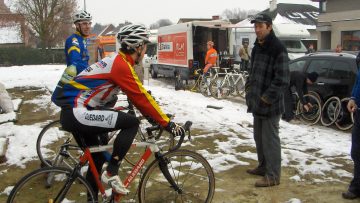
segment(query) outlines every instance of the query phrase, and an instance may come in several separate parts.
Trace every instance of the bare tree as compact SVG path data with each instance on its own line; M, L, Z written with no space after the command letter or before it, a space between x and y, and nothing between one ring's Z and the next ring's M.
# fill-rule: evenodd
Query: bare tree
M227 19L235 19L239 21L246 19L249 15L253 15L259 12L260 11L254 10L245 10L238 8L234 8L232 9L227 9L223 11L222 16Z
M71 18L77 6L76 0L16 0L14 5L18 12L24 15L27 22L34 31L38 36L40 40L40 46L43 48L49 48L55 45L62 40L68 35L70 34L71 30L72 23Z
M161 19L157 21L157 22L150 25L150 29L155 29L166 26L174 24L168 19Z

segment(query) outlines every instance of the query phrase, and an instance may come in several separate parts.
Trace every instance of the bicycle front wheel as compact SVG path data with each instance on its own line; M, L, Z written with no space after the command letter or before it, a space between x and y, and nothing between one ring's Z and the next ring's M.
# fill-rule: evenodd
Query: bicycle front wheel
M69 169L61 167L44 167L36 170L28 174L18 181L12 190L7 200L7 203L34 202L42 202L46 203L51 202L55 203L60 202L95 202L95 195L89 184L84 177L76 174L73 180L69 180L70 174L73 173Z
M165 203L172 202L211 202L215 189L215 180L213 170L207 161L200 154L187 150L178 150L169 152L163 155L167 163L167 167L173 179L180 189L180 191L175 191L164 176L159 167L159 161L157 160L153 161L144 173L139 186L139 202Z
M81 150L73 149L67 149L66 152L68 156L64 156L60 155L60 149L63 144L67 143L73 146L77 146L77 144L71 133L63 130L62 129L59 119L46 125L42 130L39 135L37 139L36 147L37 153L42 165L47 166L57 166L65 164L66 167L72 168L77 161L77 157L81 154ZM58 163L53 163L56 161Z

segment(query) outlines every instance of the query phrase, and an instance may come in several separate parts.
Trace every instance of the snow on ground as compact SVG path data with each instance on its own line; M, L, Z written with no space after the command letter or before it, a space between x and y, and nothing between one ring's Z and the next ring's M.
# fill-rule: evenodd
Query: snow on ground
M194 128L213 133L193 136L194 139L210 137L215 133L227 136L227 140L217 140L213 141L215 152L203 150L199 152L208 159L216 172L227 170L237 165L250 165L244 159L258 160L255 152L239 152L234 149L244 146L255 147L251 126L253 118L251 114L246 112L246 106L241 103L204 97L200 94L187 91L175 91L172 85L168 85L158 80L145 81L145 86L150 90L165 112L175 114L175 121L181 123L191 119ZM296 168L299 174L290 178L300 182L305 174L318 174L316 181L341 181L341 177L351 177L350 173L342 169L340 163L332 161L336 158L351 162L349 154L351 141L350 134L319 126L309 126L302 124L295 125L280 121L280 135L282 143L282 165ZM46 88L52 91L64 69L64 65L43 65L39 66L25 66L0 68L0 80L8 88L32 86ZM9 145L7 153L8 160L6 164L14 164L24 167L27 161L37 158L35 146L36 137L40 131L40 125L24 126L18 126L10 123L0 125L0 138L9 138ZM50 95L45 95L40 99L36 99L30 102L40 104L46 100L50 100ZM325 175L330 172L339 176L331 179ZM223 107L219 110L205 107L208 105Z

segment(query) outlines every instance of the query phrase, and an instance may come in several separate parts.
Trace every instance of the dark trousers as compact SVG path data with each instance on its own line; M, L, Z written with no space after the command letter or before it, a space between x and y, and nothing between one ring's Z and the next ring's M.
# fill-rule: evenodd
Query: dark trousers
M258 161L259 163L258 168L265 169L265 174L270 178L274 178L277 182L280 178L281 170L281 147L279 135L279 127L280 115L267 118L263 117L254 115L254 139L256 144L256 148L258 157Z
M282 117L285 121L289 121L293 119L295 116L294 110L296 105L293 97L292 92L290 87L289 87L285 90L284 95L284 99L285 111ZM295 103L295 107L294 105Z
M355 111L354 120L354 124L352 130L352 138L351 153L351 157L354 163L354 176L351 182L348 190L353 193L357 195L360 195L360 110Z
M241 69L245 71L249 71L249 60L242 60L241 63Z

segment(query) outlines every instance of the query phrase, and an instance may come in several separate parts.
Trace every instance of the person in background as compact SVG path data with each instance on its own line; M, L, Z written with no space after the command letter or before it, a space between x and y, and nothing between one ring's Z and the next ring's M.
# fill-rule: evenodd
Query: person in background
M283 96L285 91L289 84L290 77L289 72L289 60L287 50L277 37L276 37L272 27L272 20L270 16L261 13L255 16L251 23L254 24L255 32L257 37L254 48L252 50L249 76L245 84L246 98L246 103L248 107L248 111L254 115L253 129L258 159L258 166L253 169L248 169L246 173L262 176L262 178L255 182L255 187L266 187L280 185L281 165L281 149L279 133L279 123L281 115L284 113L284 100Z
M336 47L335 52L337 53L341 53L342 51L342 47L339 43Z
M295 87L297 94L298 94L300 103L301 103L306 111L309 111L312 106L311 103L309 103L303 95L308 94L308 90L307 86L313 84L317 80L318 76L317 72L305 73L297 71L294 71L290 73L290 84L286 91L284 95L285 111L284 115L283 113L283 118L285 121L295 123L293 119L295 115L293 109L294 111L293 105L295 101L292 95L292 88Z
M207 73L210 68L216 66L218 56L217 51L213 48L214 46L214 42L210 41L208 41L207 44L207 53L205 59L205 66L203 72L205 74Z
M313 44L309 44L308 50L307 50L306 54L313 53L315 52Z
M246 40L243 44L243 45L239 50L239 55L241 59L241 62L242 70L248 71L249 62L250 58L249 53L248 43Z
M354 124L352 130L351 150L350 154L354 164L353 174L353 178L351 181L347 191L342 193L342 197L345 199L355 199L360 197L360 108L359 110L360 104L360 74L357 74L357 78L353 87L351 97L347 105L348 112L354 112ZM360 51L356 59L359 68L360 62Z
M92 18L91 14L84 10L80 10L75 13L73 17L73 22L76 28L76 31L66 39L65 46L65 52L67 67L63 74L63 80L69 81L78 74L82 71L88 67L89 55L87 48L87 40L86 38L90 35L91 31Z
M14 107L10 96L6 90L5 86L1 83L0 84L0 113L10 113L14 111Z

